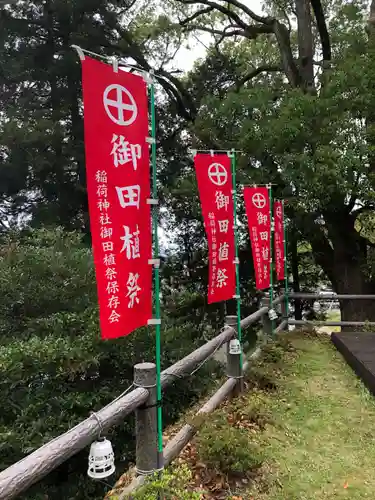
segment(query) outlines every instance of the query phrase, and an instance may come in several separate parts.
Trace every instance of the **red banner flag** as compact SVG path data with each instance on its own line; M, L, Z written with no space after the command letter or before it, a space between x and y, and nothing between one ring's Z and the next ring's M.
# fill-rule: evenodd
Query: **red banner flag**
M270 204L269 195L267 187L244 187L244 194L245 207L247 215L249 231L252 248L253 258L257 289L265 289L270 287L270 271L271 249L271 232L270 209Z
M235 294L235 270L234 223L232 188L231 161L227 154L197 154L194 159L198 186L209 251L209 280L208 303L212 303L231 299Z
M275 266L276 272L277 280L281 280L285 279L285 262L284 239L284 226L283 207L283 202L278 200L274 202L274 225L275 223L274 237Z
M111 66L86 56L82 63L84 118L87 185L92 241L97 282L102 338L109 339L127 335L137 328L145 325L152 316L152 267L148 262L151 257L152 247L150 208L146 201L150 196L148 129L148 105L146 84L142 77L122 71L115 72Z

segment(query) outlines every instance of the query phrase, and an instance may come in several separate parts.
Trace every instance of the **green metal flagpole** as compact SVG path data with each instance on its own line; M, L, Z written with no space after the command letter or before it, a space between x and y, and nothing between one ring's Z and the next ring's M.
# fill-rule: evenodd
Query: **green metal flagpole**
M270 225L271 229L270 240L270 289L269 293L270 299L270 310L274 309L273 308L273 291L274 293L273 286L273 252L274 230L273 207L272 185L269 183L268 187L270 207ZM274 334L274 320L271 320L272 327L271 332L272 338Z
M233 199L234 232L235 252L235 261L236 283L236 292L237 314L237 325L238 339L240 343L241 348L240 357L240 369L242 374L243 363L242 342L241 319L241 307L240 288L239 265L238 239L237 216L237 197L236 174L236 152L232 149L230 154L232 171Z
M284 200L282 200L282 211L283 223L284 239L283 244L284 242L284 271L285 277L284 275L285 283L285 307L286 319L290 318L289 317L289 294L288 271L288 261L287 234L287 226L285 216L284 204Z
M154 317L156 321L156 378L157 400L157 410L158 458L158 469L163 469L163 437L162 433L163 429L162 420L162 407L161 403L162 399L161 380L161 326L160 321L161 317L160 308L160 284L159 265L154 265ZM156 153L156 128L155 105L155 92L153 80L149 83L150 99L151 131L151 153L152 175L152 199L157 200L157 176ZM152 216L153 248L153 259L159 259L158 223L158 212L157 205L153 205Z

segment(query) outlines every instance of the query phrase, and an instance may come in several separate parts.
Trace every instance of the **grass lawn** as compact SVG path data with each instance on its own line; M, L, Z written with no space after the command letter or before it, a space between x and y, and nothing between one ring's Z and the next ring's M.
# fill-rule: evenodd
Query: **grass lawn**
M328 311L326 315L326 321L339 321L341 320L341 316L340 311L334 310L332 311ZM324 326L318 328L319 332L324 333L339 332L341 331L341 327L332 327Z
M179 484L181 489L172 489L171 494L160 498L172 499L237 500L359 500L375 498L375 444L374 440L375 414L375 400L363 386L332 345L328 336L290 332L278 341L267 345L262 358L253 364L246 376L246 394L225 404L205 419L197 435L168 470L177 478L174 484ZM179 474L181 467L188 471L189 477ZM153 495L141 498L157 498Z
M373 428L375 424L375 401L344 362L327 338L304 337L296 335L292 339L292 345L298 350L292 355L287 355L282 373L282 383L277 393L263 393L263 403L270 411L274 422L258 435L258 441L264 449L269 473L269 487L255 485L242 497L246 500L252 498L262 500L303 500L356 499L375 498L375 448Z

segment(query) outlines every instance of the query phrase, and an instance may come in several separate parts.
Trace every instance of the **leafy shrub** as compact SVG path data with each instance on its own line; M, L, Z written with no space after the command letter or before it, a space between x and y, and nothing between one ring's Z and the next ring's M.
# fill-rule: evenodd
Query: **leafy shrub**
M197 453L200 458L208 467L227 474L242 474L247 473L260 466L262 462L262 457L259 450L255 444L251 442L248 429L229 425L225 416L223 413L215 412L208 420L198 433L196 440Z
M148 479L147 483L134 494L130 497L135 500L154 500L158 498L162 500L199 500L201 497L201 493L197 492L190 492L186 491L186 485L192 480L192 474L186 465L182 465L173 469L167 469L162 472L160 476L156 475Z
M251 387L256 387L262 390L272 391L277 389L277 379L273 368L264 364L259 364L250 367L246 372L244 376L245 382Z
M260 393L253 393L250 400L248 396L236 398L231 402L230 413L234 415L234 420L240 423L244 420L248 423L255 424L259 429L264 429L267 424L272 422L272 416L269 410L265 405L259 394Z
M262 348L262 356L261 358L264 363L278 363L282 360L285 353L283 347L277 343L266 343Z
M96 286L91 251L81 241L81 236L58 229L40 230L13 235L0 245L0 401L2 408L0 415L0 469L4 469L90 415L117 397L132 383L134 363L155 359L155 334L153 328L142 328L127 337L108 341L101 340L99 331ZM86 478L88 450L83 450L26 493L25 498L63 500L78 498L103 498L105 487ZM209 387L215 364L208 362L194 377L178 380L168 389L163 400L164 424L171 423ZM162 363L164 369L203 343L188 319L177 326L168 319L168 312L164 310L162 329ZM120 474L134 457L134 421L130 416L123 424L111 430L109 436L114 446L117 470Z

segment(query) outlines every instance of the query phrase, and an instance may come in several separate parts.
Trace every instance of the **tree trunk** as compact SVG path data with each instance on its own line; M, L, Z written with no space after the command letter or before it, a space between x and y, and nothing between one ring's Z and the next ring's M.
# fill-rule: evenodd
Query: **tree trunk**
M368 266L367 261L367 248L364 246L360 236L354 227L354 222L349 214L345 219L338 221L329 228L334 252L334 259L333 270L335 277L335 291L339 294L355 294L362 295L374 293L374 285L367 273ZM375 317L375 302L372 300L366 300L357 299L353 300L340 300L341 317L343 321L374 321ZM345 327L346 331L351 331L359 329L352 327Z
M303 80L303 85L305 86L305 90L309 90L314 88L314 78L313 61L314 47L312 31L311 6L309 0L297 0L295 1L298 26L298 35L299 57L300 70Z

